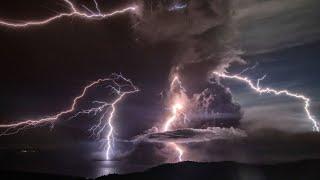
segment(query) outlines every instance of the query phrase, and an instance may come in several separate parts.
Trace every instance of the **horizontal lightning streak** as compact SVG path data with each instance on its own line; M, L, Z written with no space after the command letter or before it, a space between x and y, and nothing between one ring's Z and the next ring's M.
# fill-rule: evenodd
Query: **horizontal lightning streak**
M84 87L80 95L76 96L73 100L73 102L69 108L56 114L45 118L34 120L28 120L16 123L6 124L0 124L0 128L14 128L21 127L24 129L29 126L34 126L47 123L49 122L53 122L57 120L62 116L70 113L74 111L77 103L80 99L84 97L89 88L93 87L95 85L100 83L104 81L111 80L109 79L99 79ZM0 136L14 134L18 133L21 129L18 129L12 133L7 134L5 133L1 133Z
M68 0L64 0L64 2L68 4L71 11L70 12L66 12L60 13L56 15L43 20L33 21L28 21L20 23L10 22L11 21L0 20L0 25L15 28L20 28L32 26L38 26L47 24L55 20L60 19L64 17L69 17L74 16L89 19L101 18L102 19L111 17L116 15L121 14L132 11L136 11L138 7L134 5L135 6L130 6L126 8L114 11L110 13L101 13L99 9L98 5L95 0L95 2L98 13L88 14L84 13L77 9L73 3Z
M259 82L265 78L265 76L259 79L256 85L247 77L245 77L238 75L229 75L224 73L214 72L213 73L213 74L219 77L227 79L231 79L246 83L250 88L259 93L262 94L267 93L265 94L284 95L291 97L302 100L304 103L304 109L307 115L308 119L312 122L314 131L319 132L319 127L317 122L312 116L309 107L310 109L310 98L307 97L301 94L299 94L293 93L287 90L278 90L271 88L261 88Z

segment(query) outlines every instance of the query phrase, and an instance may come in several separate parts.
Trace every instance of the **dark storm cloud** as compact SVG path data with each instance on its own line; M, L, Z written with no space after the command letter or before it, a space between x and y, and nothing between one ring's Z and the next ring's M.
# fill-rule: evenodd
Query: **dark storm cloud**
M0 122L18 121L27 118L41 117L56 113L68 105L85 84L95 79L108 76L111 72L121 72L133 81L142 91L127 98L118 106L113 123L115 130L115 144L113 148L116 159L138 163L158 164L164 162L176 162L177 154L167 142L177 142L185 150L184 159L198 161L216 161L267 162L281 161L320 157L319 134L304 134L290 135L280 132L263 130L267 121L264 117L270 118L273 126L288 126L282 120L293 115L286 114L278 119L273 117L276 107L272 107L269 113L261 113L266 107L258 112L256 107L248 110L253 122L258 122L259 129L251 125L255 131L250 133L234 128L211 127L217 119L231 126L237 127L241 116L241 109L232 99L230 92L219 84L209 85L206 80L209 70L224 70L232 61L242 62L238 55L242 53L234 45L235 38L233 20L239 20L230 17L234 8L230 0L192 0L180 1L187 4L186 8L174 11L168 10L176 1L166 0L136 0L141 9L141 14L119 16L103 20L91 21L75 18L61 19L45 26L26 29L0 29L0 58L2 62L0 69L0 78L3 85L1 89ZM52 152L40 153L27 159L22 159L15 153L8 157L6 153L0 154L3 161L2 166L17 167L27 166L32 170L50 169L59 168L58 174L67 170L69 174L82 175L95 160L105 160L105 152L94 139L89 139L87 130L93 121L85 117L72 121L60 121L50 132L48 127L35 128L15 136L1 137L1 148L18 151L28 146L36 147L40 152L47 147L60 151L52 156ZM295 33L299 34L299 39L305 37L312 39L318 32L312 23L317 23L317 3L309 3L302 11L294 11L303 0L288 0L258 1L267 6L249 8L249 17L246 16L247 9L242 9L239 19L243 22L252 18L263 19L240 30L251 29L245 37L250 47L259 48L268 46L274 42L279 43L296 38ZM164 103L158 94L167 87L169 72L179 72L191 103L196 109L185 126L190 128L160 134L156 127L140 136L135 136L164 119L165 110ZM15 19L51 16L54 11L66 10L55 2L42 6L43 1L19 2L9 1L1 4L0 14L7 19ZM131 4L130 0L111 0L102 2L101 8L107 11ZM265 24L267 9L277 13L278 7L292 9L284 16L272 16L278 21ZM283 28L275 29L291 19L296 19L301 14L311 14L311 25L305 18L299 18L299 22ZM297 23L304 31L293 32ZM49 157L52 161L50 167L44 163ZM84 140L91 142L82 146L77 145ZM257 0L244 0L249 4ZM101 95L109 93L104 91L95 95ZM266 36L265 31L274 32ZM135 137L132 141L122 140ZM67 148L68 154L62 151ZM11 4L8 9L5 4Z
M205 73L212 69L220 66L224 66L220 64L229 64L230 62L240 60L237 55L238 55L231 45L233 39L232 30L232 26L230 22L230 16L232 8L230 0L225 1L219 0L206 0L200 1L194 0L185 1L187 8L175 11L167 10L176 1L138 1L143 4L144 10L141 17L136 20L136 25L135 29L149 41L155 43L165 41L170 41L174 44L171 48L175 48L176 54L175 60L172 64L183 68L185 64L194 63L191 66L198 69L198 71L205 71ZM198 62L208 61L206 68ZM174 69L174 71L179 71L182 69Z
M228 126L237 126L241 117L240 107L232 101L230 93L226 93L223 87L218 84L212 84L208 83L208 73L213 70L223 70L228 67L231 62L244 62L239 56L240 52L233 46L234 38L234 31L231 20L232 5L232 1L212 0L208 0L200 1L196 0L180 1L143 1L138 1L143 10L140 15L134 19L135 29L147 43L154 44L167 42L174 53L173 58L169 60L172 66L171 70L171 74L178 74L186 91L189 101L190 106L198 104L198 107L188 107L193 110L198 109L196 113L201 116L208 115L212 120L217 116L213 113L224 113L226 117L230 115L231 122ZM195 98L195 96L201 96L202 93L212 97L209 107L200 107L204 98ZM173 11L169 8L177 2L186 4L185 8ZM194 124L190 123L186 127L193 127ZM193 116L192 121L198 118ZM215 112L212 108L216 108ZM191 112L188 116L192 116Z
M99 21L86 21L82 19L76 19L65 18L41 27L35 27L25 30L2 30L0 36L3 41L0 52L4 65L0 72L2 82L8 85L0 91L4 99L0 105L5 110L0 112L1 122L44 116L57 112L67 106L72 99L86 83L108 75L113 72L121 72L136 83L141 90L136 96L130 97L118 108L115 125L120 135L129 137L153 126L161 117L164 111L163 103L158 95L165 88L170 71L179 65L184 84L190 91L190 98L196 93L201 93L207 86L205 79L208 71L221 65L233 56L233 51L229 51L231 26L229 21L231 6L229 1L214 0L196 1L198 0L185 1L187 8L175 11L169 11L168 7L172 6L176 1L141 1L136 1L141 9L141 14L133 15L136 19L133 25L129 14ZM105 9L105 3L101 1L101 8L107 11L133 3L132 1L110 1ZM21 19L15 16L10 16L9 10L14 10L16 3L8 2L9 6L2 16ZM29 10L37 12L42 3L38 2L24 8ZM32 14L26 18L33 19ZM200 87L195 89L191 87Z
M306 44L312 42L318 41L320 36L320 28L319 19L320 15L318 8L320 4L318 0L270 0L266 1L254 0L235 0L236 9L233 18L237 25L240 37L239 40L244 51L248 54L255 54L273 51L299 45Z
M0 55L3 65L0 72L1 80L6 86L1 89L2 96L0 117L2 122L20 121L24 119L41 117L59 112L71 103L74 96L78 94L85 84L98 78L105 77L114 72L121 72L133 81L142 90L135 95L126 98L124 103L119 104L116 120L114 124L120 137L131 137L153 126L162 118L165 111L159 93L166 88L167 81L171 68L179 65L185 84L190 90L191 98L194 93L201 93L204 88L199 86L199 90L194 90L190 87L197 87L199 83L205 82L207 72L213 67L218 67L225 57L229 57L228 50L230 26L229 22L230 2L218 0L210 1L202 1L192 0L187 2L187 8L176 11L168 11L168 7L172 6L174 1L163 2L163 7L157 5L159 1L138 1L138 5L142 8L142 14L134 15L137 19L133 25L129 14L118 16L104 20L91 21L75 18L65 18L53 22L45 26L26 29L1 29L0 36L2 42ZM1 17L7 17L7 19L20 19L24 17L28 19L47 18L47 14L41 14L57 2L53 1L44 5L39 1L32 3L26 3L23 9L19 8L19 14L13 13L17 6L16 2L8 1L1 11ZM66 131L71 136L79 131L87 132L87 124L81 125L86 119L73 121L61 121L61 131ZM131 4L127 1L109 1L107 7L102 1L101 8L107 11ZM197 83L193 84L187 80L192 76L197 77ZM53 10L66 10L59 5L54 5ZM39 12L36 17L31 14L25 15L28 11ZM73 127L77 130L70 131L67 127ZM195 63L187 67L186 63ZM189 71L190 67L195 71Z
M207 88L198 94L194 94L190 102L191 106L188 110L187 116L187 120L188 127L192 127L196 128L212 126L227 127L236 127L240 124L240 120L242 117L241 106L233 100L231 92L223 86L217 83Z
M178 116L176 122L170 126L174 129L181 128L198 128L217 127L238 127L243 113L240 105L235 102L230 91L226 88L217 82L216 82L212 85L211 85L199 93L189 94L186 92L189 96L183 96L184 106L183 113ZM158 126L162 126L160 123ZM163 123L163 121L160 122Z

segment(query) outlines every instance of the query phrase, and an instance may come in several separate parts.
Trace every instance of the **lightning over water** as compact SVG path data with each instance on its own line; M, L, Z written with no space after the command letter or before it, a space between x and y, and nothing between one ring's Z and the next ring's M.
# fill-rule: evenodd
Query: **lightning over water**
M0 120L0 137L7 149L13 152L22 147L24 155L28 156L28 146L39 149L39 157L51 146L61 153L65 150L78 155L71 158L83 156L85 161L79 158L81 166L89 161L103 170L125 165L155 164L172 162L193 161L199 162L208 161L232 160L241 161L252 155L252 159L248 158L248 162L257 162L261 159L274 159L271 155L267 157L264 151L258 152L249 148L255 146L255 135L273 133L273 117L266 111L257 113L261 107L252 106L243 113L243 107L234 100L231 92L220 81L235 81L237 85L245 86L248 91L261 95L290 98L290 101L298 102L299 113L293 112L297 104L282 104L272 99L262 107L279 113L280 108L292 110L280 114L276 120L283 120L282 128L294 132L291 125L296 125L298 134L302 130L320 132L320 126L313 111L313 99L303 92L297 93L288 89L280 89L262 85L267 75L254 79L246 75L265 62L264 56L269 57L271 47L257 56L252 52L253 59L264 58L252 66L236 73L230 73L226 71L233 63L246 64L242 57L251 56L245 47L239 46L237 41L250 36L238 36L238 28L260 27L241 24L250 21L241 20L252 14L248 11L233 9L236 4L228 0L164 0L105 1L99 0L58 0L65 6L50 14L45 13L39 17L30 17L31 9L20 11L21 2L10 3L16 12L4 11L0 18L0 24L3 50L0 57L4 62L1 71L4 83L10 82L12 86L4 88L2 109L5 119L8 115L14 119ZM132 81L120 74L115 74L83 84L82 88L67 101L60 109L45 113L29 99L41 95L51 101L61 100L67 93L49 95L63 83L70 88L69 79L73 82L86 77L94 77L98 74L119 70L132 75L144 90L142 95L130 99L130 104L125 104L129 97L137 94L140 90ZM96 22L94 27L73 28L51 35L55 28L49 25L74 19L84 22ZM27 116L16 111L17 106L28 104L38 116ZM44 133L42 129L25 137L24 132L46 127L55 128L54 136ZM299 120L302 111L303 123L291 124L289 130L287 121ZM309 137L316 139L319 134L307 132L307 137L300 138L302 142ZM315 83L317 76L303 84L305 88ZM32 31L42 27L52 28L40 33ZM216 85L206 81L211 76L215 78ZM112 19L112 25L100 24ZM160 98L156 97L159 90L163 90ZM81 136L84 129L88 133L86 137ZM39 5L28 1L28 6ZM275 132L280 134L279 127L275 127ZM171 78L162 78L169 73ZM18 35L26 30L26 34ZM319 89L318 85L311 88ZM44 137L38 137L41 132ZM17 164L24 159L18 159ZM239 26L236 21L240 19ZM287 141L290 146L292 141Z
M121 75L113 74L109 78L99 79L85 86L79 95L74 98L70 107L64 110L53 115L49 116L39 119L30 119L14 123L0 124L0 129L2 129L0 136L12 135L24 130L40 126L51 124L53 125L56 121L60 120L69 115L71 115L67 120L75 119L81 115L87 114L100 115L98 119L98 123L94 125L89 129L93 136L100 138L105 130L108 129L107 136L106 158L109 160L110 158L111 148L113 140L113 132L114 130L112 122L117 108L117 104L124 98L128 95L138 92L139 90L130 80ZM105 86L117 95L110 101L98 101L92 102L99 105L94 107L76 112L78 107L79 102L88 94L88 91L99 86Z

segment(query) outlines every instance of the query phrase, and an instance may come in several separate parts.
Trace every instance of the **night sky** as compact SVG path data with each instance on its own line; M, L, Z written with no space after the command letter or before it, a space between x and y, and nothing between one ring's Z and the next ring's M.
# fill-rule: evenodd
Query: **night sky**
M45 25L23 28L13 28L0 26L0 78L1 84L0 95L0 123L4 124L48 116L67 108L85 85L99 78L107 77L112 73L120 73L131 80L141 91L128 97L118 105L114 123L116 136L117 158L112 161L105 161L104 139L91 139L89 129L94 118L87 117L71 120L63 118L52 125L47 125L26 130L14 135L0 137L0 160L6 163L1 163L0 169L45 172L93 177L114 172L127 172L166 162L171 162L175 154L163 144L166 142L180 142L179 137L185 137L186 143L181 145L189 151L185 154L186 160L201 161L231 161L257 163L275 162L320 157L319 135L312 132L312 125L308 120L303 109L303 103L291 98L268 95L259 96L243 84L229 80L222 80L217 84L209 83L209 73L213 70L227 70L231 73L239 73L242 69L258 64L255 69L248 71L245 75L254 79L267 75L260 85L302 93L312 99L311 110L316 119L320 119L320 86L319 82L320 32L318 2L314 0L297 0L293 2L286 0L281 3L274 0L264 1L254 0L236 1L205 0L200 2L196 0L177 1L119 0L98 1L102 11L108 12L134 4L139 5L139 13L135 14L127 13L104 19L89 20L77 17L63 18ZM210 127L192 122L168 135L158 133L153 129L162 124L168 113L168 91L173 73L178 73L187 91L188 98L197 105L194 99L207 93L216 97L207 107L200 107L200 114L206 111L232 115L231 118L221 118L225 125ZM63 1L50 0L45 2L38 0L33 2L21 1L3 1L0 6L0 20L15 22L46 18L69 10ZM94 3L90 1L72 1L83 11L82 4L94 10ZM168 10L176 3L188 4L186 8L173 11ZM93 96L99 99L110 91L97 91ZM80 102L86 104L91 103L89 98ZM210 128L214 128L208 132L197 131ZM204 133L211 141L204 141ZM180 130L188 127L190 131ZM123 166L124 161L130 165Z

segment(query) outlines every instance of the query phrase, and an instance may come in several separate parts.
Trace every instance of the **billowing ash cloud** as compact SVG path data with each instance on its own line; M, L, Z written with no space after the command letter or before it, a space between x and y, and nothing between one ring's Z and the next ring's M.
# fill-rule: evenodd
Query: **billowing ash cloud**
M233 101L232 95L230 91L226 88L220 84L216 83L208 87L201 92L193 94L189 97L184 95L184 109L182 114L176 118L177 120L172 126L173 129L189 128L206 129L208 127L238 127L243 114L241 108L239 104Z
M199 128L203 128L212 126L225 127L237 127L239 124L242 117L241 109L240 105L234 102L231 94L228 89L224 88L221 84L214 84L203 91L199 94L194 94L190 104L192 104L191 108L188 114L188 119L189 127Z
M210 84L208 81L208 73L214 70L223 70L233 62L244 62L239 56L239 53L234 46L234 31L231 20L232 12L232 0L156 0L152 1L148 0L139 0L137 1L143 10L140 15L135 21L135 28L138 34L152 45L159 43L167 43L175 53L174 59L172 61L172 74L178 74L186 91L186 94L189 99L188 114L190 121L186 121L179 127L188 128L204 128L212 126L233 127L237 127L241 118L240 106L234 103L230 93L222 86L218 84Z
M188 152L189 147L196 143L202 143L209 144L218 140L230 140L245 137L245 132L235 128L238 126L241 118L241 109L239 105L234 103L230 92L224 87L218 83L209 83L207 74L213 70L223 70L233 62L244 62L239 57L239 53L234 46L234 34L231 20L232 6L231 0L158 0L152 1L148 0L137 0L142 10L140 15L134 19L134 28L145 44L150 44L150 46L156 46L156 44L165 44L170 47L174 55L171 61L172 66L171 75L178 75L184 89L182 97L184 102L184 116L179 117L171 127L173 131L161 133L158 129L161 129L161 124L145 133L135 137L132 141L135 145L134 150L128 155L128 159L134 161L150 163L175 162L177 157L174 150L168 144L173 142L177 143ZM169 101L175 96L174 91L168 92Z
M139 4L144 8L140 18L135 20L135 29L148 41L152 43L167 42L171 42L176 54L176 58L172 65L179 66L178 70L184 75L183 71L187 66L191 66L194 68L198 68L198 72L203 70L205 73L214 68L223 67L233 61L239 61L238 54L231 45L233 41L233 32L230 20L231 19L232 5L231 0L183 0L179 1L169 0L158 0L154 1L146 0L139 0ZM175 5L183 5L183 8L172 10ZM192 65L186 65L190 63Z

